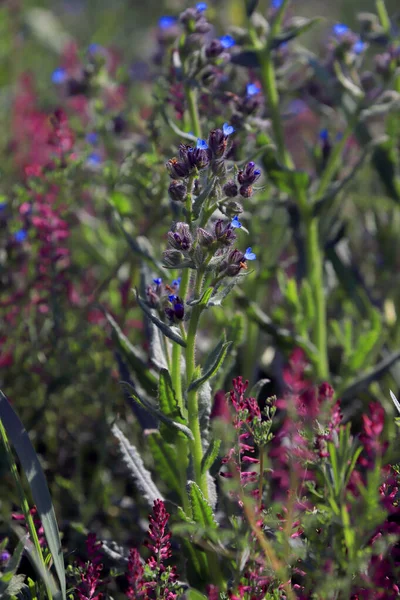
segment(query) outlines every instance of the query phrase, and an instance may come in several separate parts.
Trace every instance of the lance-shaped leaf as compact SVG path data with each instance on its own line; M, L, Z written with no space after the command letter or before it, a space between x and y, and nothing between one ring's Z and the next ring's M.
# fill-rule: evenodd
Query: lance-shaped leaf
M287 42L301 35L307 31L322 20L318 17L312 18L308 18L299 16L297 17L293 17L288 23L284 29L271 40L270 47L274 49Z
M31 443L25 428L4 394L0 390L0 417L9 439L14 447L29 484L34 502L43 526L48 546L51 553L60 584L62 598L66 600L66 591L65 570L58 527L57 522L46 479L37 455Z
M221 439L212 439L203 457L201 465L201 469L202 473L206 472L211 468L218 456L221 443Z
M151 414L164 424L170 428L175 429L184 434L188 438L193 440L193 435L190 429L185 425L177 421L175 421L163 414L159 408L144 398L139 396L136 391L129 386L131 392L130 401L134 401L147 410ZM125 384L127 382L122 382Z
M175 447L167 442L158 431L156 431L151 433L146 437L154 460L155 469L157 473L166 484L168 484L169 488L178 494L181 494L181 488L180 475L178 467L178 456Z
M225 284L213 295L211 297L209 301L207 306L220 306L223 301L236 285L242 278L248 276L249 272L241 273L231 278L229 283L225 285Z
M134 481L138 490L143 496L151 508L155 500L164 498L153 481L151 474L146 468L140 455L136 448L131 444L116 424L112 425L112 432L119 442L119 446L123 461L130 475Z
M232 344L232 342L224 342L222 339L212 353L205 366L205 371L203 375L194 381L193 380L189 386L188 391L194 390L198 389L201 385L216 375L221 367Z
M199 217L202 208L206 199L208 198L216 184L218 178L212 178L208 185L205 188L196 198L192 206L193 214L195 218Z
M186 303L191 306L197 305L202 306L207 306L208 303L213 293L214 289L213 287L208 287L203 293L200 298L195 299L188 302Z
M106 311L104 313L108 322L112 329L112 336L115 342L128 363L132 368L138 380L145 389L149 391L155 388L157 384L157 379L155 375L148 367L145 354L139 349L134 346L125 335L113 317Z
M137 291L135 289L136 298L139 305L152 322L161 330L164 335L176 343L177 343L183 347L186 347L186 343L181 336L176 328L169 326L158 318L155 314L140 297Z
M188 490L193 519L197 523L204 528L219 529L211 506L204 496L198 485L193 480L188 483Z

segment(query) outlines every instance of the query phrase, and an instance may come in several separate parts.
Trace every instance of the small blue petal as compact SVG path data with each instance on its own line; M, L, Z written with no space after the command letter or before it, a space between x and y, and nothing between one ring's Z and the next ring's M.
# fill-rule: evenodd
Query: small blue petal
M91 166L92 167L100 165L102 163L102 159L99 153L94 152L89 155L87 160L86 162L87 166Z
M272 8L277 9L279 9L281 7L283 0L272 0L271 4Z
M208 145L206 141L202 139L198 138L196 146L197 149L206 150L208 149Z
M177 18L172 16L166 15L164 16L163 16L159 19L158 24L161 29L168 29L175 25Z
M319 137L321 141L328 141L329 135L329 133L327 129L325 128L319 132Z
M249 83L246 87L246 95L250 97L257 94L262 90L257 85L253 83Z
M181 281L181 277L178 277L178 278L172 281L172 286L177 289L179 289L179 288Z
M65 69L60 67L60 68L55 69L52 74L51 79L53 83L58 85L64 83L67 77L67 74Z
M261 175L261 170L259 169L255 169L254 171L254 175L258 176Z
M228 136L234 133L235 131L234 127L228 124L229 123L224 123L223 126L223 134L226 136Z
M14 234L14 238L16 242L20 243L24 241L27 237L27 233L26 230L22 229L21 229Z
M223 48L227 49L232 47L237 44L236 43L235 39L230 35L225 35L219 38L219 39Z
M98 141L98 134L95 132L89 132L85 137L86 141L91 144L94 145L96 145Z
M250 247L248 247L245 252L244 257L245 259L251 261L256 259L256 254L252 252L252 248Z
M174 301L177 297L178 296L171 294L173 295L169 295L168 298L171 303L175 302Z
M6 209L7 205L7 203L5 202L0 202L0 212Z
M353 52L358 55L362 53L365 49L366 48L366 44L361 40L358 40L353 46Z
M88 52L92 54L96 54L98 52L102 49L101 45L97 43L93 43L88 46Z
M208 7L206 2L200 2L196 4L196 8L199 13L206 11Z
M346 25L342 23L337 23L339 24L335 24L332 28L332 32L337 36L341 36L349 32L350 30L350 28Z
M239 219L237 215L232 219L231 223L231 227L234 228L241 228L242 226L241 221L240 223Z
M162 281L162 278L154 278L153 281L156 285L161 285Z

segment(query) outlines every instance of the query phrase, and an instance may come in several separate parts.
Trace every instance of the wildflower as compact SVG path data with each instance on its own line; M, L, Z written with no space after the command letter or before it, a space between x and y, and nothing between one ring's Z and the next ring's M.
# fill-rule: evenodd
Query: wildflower
M164 30L173 27L176 23L177 20L176 17L175 17L167 15L160 17L158 24L159 28Z
M25 241L27 237L27 231L23 229L19 229L14 235L14 239L17 243L21 243Z
M238 176L238 182L242 185L248 187L257 181L261 175L260 169L258 169L253 161L251 161L246 165L244 169L239 171Z
M65 69L60 67L54 70L51 77L52 82L57 85L61 84L65 82L67 78L67 73Z
M129 586L126 591L126 595L129 600L135 600L147 597L146 586L144 579L144 568L141 562L140 554L136 548L130 549L126 576Z
M162 283L162 278L154 278L153 281L157 286L161 285Z
M272 8L275 9L279 9L281 7L282 3L283 0L272 0L271 5Z
M355 42L352 48L353 52L358 55L363 53L366 48L366 43L361 40L357 40L359 41Z
M336 23L332 28L332 30L333 34L339 37L340 37L350 32L350 28L346 25L342 23Z
M174 323L175 319L179 321L183 319L184 315L184 304L182 299L174 294L171 294L168 299L171 305L164 310L169 319Z
M9 552L7 550L3 550L0 554L0 563L5 563L9 560L11 556Z
M256 95L261 91L260 87L256 84L252 83L248 83L246 87L246 95L249 97Z
M86 141L90 144L92 145L96 145L98 142L98 134L95 132L89 132L85 137Z
M87 159L86 164L88 167L93 168L97 167L102 163L102 159L99 153L95 152L94 152L89 155Z
M250 247L248 247L245 252L244 257L247 260L252 261L256 259L256 254L252 252L252 248Z
M221 36L219 39L224 49L227 49L232 47L237 44L235 40L231 35L227 34L228 35Z
M224 123L223 126L222 130L224 135L225 136L227 137L235 132L235 128L227 123Z
M214 229L216 241L220 244L226 246L231 246L234 242L236 240L236 236L234 232L234 226L230 223L227 224L221 219L215 223Z
M220 265L219 270L221 274L232 277L238 275L242 268L247 268L245 262L245 258L243 253L237 249L232 249L229 253L224 261Z
M208 138L209 154L212 159L218 158L222 158L224 155L227 147L228 137L224 132L224 130L219 128L211 131Z
M236 228L241 228L242 226L241 221L240 223L239 219L237 215L232 219L231 223L231 227Z
M101 546L101 542L96 541L96 534L89 534L86 541L86 545L89 559L86 563L81 565L80 570L80 576L81 580L76 588L77 595L79 600L100 600L103 594L98 590L103 583L101 577L101 573L103 569L103 565L101 563L101 556L99 549Z
M214 240L214 239L213 235L203 228L199 227L197 230L197 240L200 246L207 247L211 246L213 244Z
M199 138L197 141L196 147L197 149L206 150L208 149L208 145L206 141L202 139Z
M206 2L200 2L196 4L196 10L200 13L201 13L206 11L208 7Z

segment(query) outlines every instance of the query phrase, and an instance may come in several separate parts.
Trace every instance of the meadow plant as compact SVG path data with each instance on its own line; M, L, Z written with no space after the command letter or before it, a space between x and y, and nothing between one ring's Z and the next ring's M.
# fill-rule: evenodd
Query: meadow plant
M396 261L399 185L400 45L397 20L388 16L383 0L376 0L376 13L357 14L358 29L295 16L296 3L273 0L265 11L257 0L243 1L243 22L229 28L221 11L203 1L161 18L153 32L153 50L141 82L116 51L93 42L84 52L69 40L51 76L54 107L42 107L31 76L22 75L15 92L9 142L13 158L0 205L1 316L0 359L2 386L10 399L0 396L0 431L15 491L5 499L5 513L19 505L22 510L0 544L0 596L7 598L149 599L228 600L390 599L400 597L398 422L392 415L400 406L388 385L400 387L396 304L399 298ZM42 466L16 413L21 413L44 461L62 535L59 531ZM325 32L318 50L300 45L300 37L319 25ZM149 96L142 105L131 102L142 82ZM23 480L15 453L28 481ZM26 387L27 399L17 399Z

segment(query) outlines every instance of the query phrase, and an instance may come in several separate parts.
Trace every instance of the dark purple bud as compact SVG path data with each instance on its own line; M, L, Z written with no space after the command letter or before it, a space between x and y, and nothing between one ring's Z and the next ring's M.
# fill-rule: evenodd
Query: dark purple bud
M171 199L176 202L184 202L187 194L187 188L185 184L180 181L173 179L168 189L168 192Z
M246 186L251 186L254 182L258 180L261 175L261 171L258 169L253 161L251 161L245 166L243 170L239 171L238 177L238 181L241 185Z
M179 161L175 158L171 158L166 164L169 174L172 179L176 179L187 178L190 172L187 164L183 162Z
M234 232L234 229L231 225L231 223L225 224L223 220L218 220L215 225L215 235L217 242L225 246L229 246L233 244L236 239L236 236Z
M205 53L206 57L210 59L216 58L221 55L224 51L224 48L219 39L215 39L210 42L206 48Z
M189 225L185 223L177 223L176 227L174 232L170 231L168 233L168 237L169 245L176 250L180 250L184 252L188 251L192 247L193 239L190 230Z
M175 320L179 321L183 319L184 315L184 304L182 299L174 295L170 295L169 300L171 304L171 307L166 307L165 312L170 320L174 322Z
M86 94L88 90L88 84L87 80L83 79L79 80L71 78L67 80L67 88L66 86L68 96L73 96Z
M243 253L237 249L232 249L234 250L230 251L227 257L221 264L219 268L220 272L228 276L235 276L239 273L242 268L246 268L245 263L245 257Z
M212 158L222 158L225 153L227 145L228 137L224 135L222 129L215 129L210 132L208 140L209 152Z
M123 133L126 129L126 121L124 117L121 115L119 115L113 118L113 127L114 133L119 134Z
M214 241L214 239L213 235L206 230L200 227L197 230L197 238L199 245L200 245L204 247L208 247L212 245Z
M188 152L188 162L191 168L197 168L199 171L207 167L209 163L209 159L207 150L200 148L190 148Z
M236 183L232 180L230 180L223 186L223 190L224 194L228 197L236 197L238 194L238 187Z
M253 193L253 189L252 186L246 185L242 185L239 190L240 195L244 198L249 198L251 197Z

